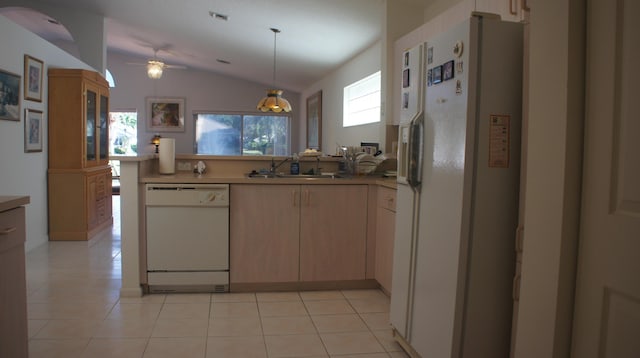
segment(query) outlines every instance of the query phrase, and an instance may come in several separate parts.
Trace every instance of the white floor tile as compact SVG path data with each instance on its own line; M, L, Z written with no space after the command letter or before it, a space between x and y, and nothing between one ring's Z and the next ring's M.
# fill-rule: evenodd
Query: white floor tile
M119 297L121 282L121 264L119 226L89 242L49 242L28 252L26 256L30 357L99 358L105 357L142 358L186 357L205 358L327 357L331 356L368 358L407 357L389 335L389 298L379 290L350 290L294 292L153 294L140 297ZM114 198L114 216L118 214L119 197Z

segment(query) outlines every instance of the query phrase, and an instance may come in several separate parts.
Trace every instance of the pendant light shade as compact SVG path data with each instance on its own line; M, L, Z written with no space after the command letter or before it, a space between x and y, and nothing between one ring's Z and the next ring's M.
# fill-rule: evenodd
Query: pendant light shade
M267 96L262 99L258 104L257 109L263 112L267 112L270 111L275 112L279 112L283 111L286 112L290 112L292 108L290 104L286 99L281 96L283 91L275 89L271 89L267 91Z
M267 96L261 99L257 105L257 109L263 112L290 112L292 108L289 102L284 98L282 96L283 91L278 89L268 89L267 92ZM281 31L275 28L270 29L274 34L274 51L273 74L273 88L275 88L276 70L276 40L277 34Z

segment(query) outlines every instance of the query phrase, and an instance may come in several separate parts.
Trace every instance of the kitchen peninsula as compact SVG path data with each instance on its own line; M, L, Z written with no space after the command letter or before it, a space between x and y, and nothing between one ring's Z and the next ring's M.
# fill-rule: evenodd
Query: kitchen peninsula
M356 176L347 178L315 177L248 178L247 173L270 167L273 157L226 157L183 154L176 156L175 174L161 175L158 170L159 161L157 155L118 157L121 164L121 199L122 281L121 296L138 296L148 292L147 265L145 188L147 184L203 184L212 185L223 184L229 186L230 260L230 292L251 291L379 287L376 272L376 199L379 186L394 190L396 180L373 176ZM301 158L301 173L320 166L323 172L337 172L339 162L337 157ZM206 165L206 171L200 175L193 172L193 168L200 160ZM288 173L288 162L277 170ZM275 157L275 161L280 163L285 157ZM176 247L181 243L176 237Z

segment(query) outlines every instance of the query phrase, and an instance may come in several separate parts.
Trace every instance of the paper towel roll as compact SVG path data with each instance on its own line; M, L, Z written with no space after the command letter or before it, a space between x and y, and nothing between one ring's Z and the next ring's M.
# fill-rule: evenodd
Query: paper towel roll
M159 149L159 170L160 174L175 174L175 138L160 138Z

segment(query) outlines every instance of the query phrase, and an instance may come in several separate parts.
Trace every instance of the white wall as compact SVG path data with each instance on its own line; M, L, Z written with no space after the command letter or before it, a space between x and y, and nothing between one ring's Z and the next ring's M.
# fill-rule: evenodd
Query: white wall
M337 142L341 145L360 145L360 142L379 142L382 147L385 141L380 136L380 127L383 123L376 123L344 128L342 124L343 110L343 91L344 87L378 71L381 69L381 45L379 41L335 71L301 92L300 113L302 119L300 129L301 146L306 143L306 98L322 89L322 151L329 154L335 154Z
M25 250L29 250L48 241L47 200L47 125L48 121L47 112L47 96L48 90L46 74L43 81L43 102L26 101L21 93L21 105L22 113L20 122L0 120L0 195L29 195L31 202L26 208L27 240ZM23 76L24 55L27 54L44 62L45 74L48 67L91 68L70 55L4 17L0 15L0 49L0 69ZM43 133L43 152L24 153L24 108L44 111Z
M146 63L146 58L137 58L117 53L108 53L107 67L114 77L117 86L110 91L110 111L135 109L138 113L138 142L139 154L152 153L155 148L149 143L155 132L146 129L147 122L146 97L185 97L185 131L159 133L164 137L176 138L176 153L194 153L193 145L195 136L195 129L193 119L193 111L259 112L256 108L258 101L266 95L267 86L219 74L191 69L166 69L159 80L150 79L146 73L146 67L142 65L134 65L130 63ZM286 91L282 95L292 103L292 147L295 151L298 146L298 128L301 112L298 106L300 94Z

